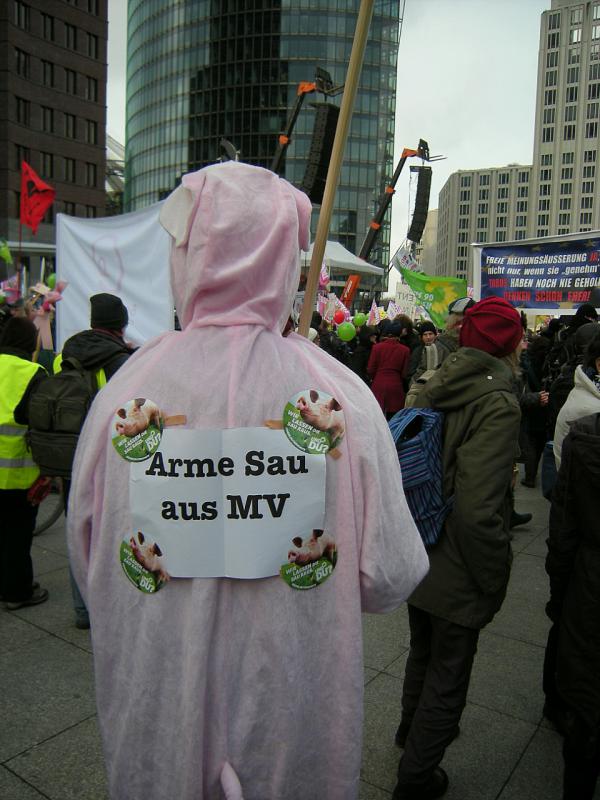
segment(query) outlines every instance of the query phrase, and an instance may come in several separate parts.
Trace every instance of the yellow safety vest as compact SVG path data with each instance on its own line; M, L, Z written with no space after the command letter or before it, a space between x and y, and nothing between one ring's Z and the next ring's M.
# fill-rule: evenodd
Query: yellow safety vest
M105 386L107 382L106 374L103 368L101 368L95 372L97 382L98 390L99 390ZM53 365L53 373L55 374L61 371L62 359L62 352L57 354L54 360Z
M39 475L39 469L33 460L25 439L26 425L17 424L13 413L21 401L30 381L42 366L14 355L0 353L0 489L29 489Z

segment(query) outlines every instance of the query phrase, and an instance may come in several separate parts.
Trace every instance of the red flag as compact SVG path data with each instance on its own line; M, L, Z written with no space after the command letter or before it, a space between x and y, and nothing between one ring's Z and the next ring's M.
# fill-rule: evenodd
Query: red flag
M35 235L39 224L48 209L53 203L55 196L55 189L44 182L26 162L22 160L21 172L20 222L30 227Z

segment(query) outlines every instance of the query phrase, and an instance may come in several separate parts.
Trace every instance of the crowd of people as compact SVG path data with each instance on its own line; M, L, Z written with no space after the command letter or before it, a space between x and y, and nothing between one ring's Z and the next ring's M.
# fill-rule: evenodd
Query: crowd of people
M535 487L540 463L550 449L556 459L544 473L544 494L550 499L548 555L550 630L544 666L545 714L565 736L564 800L592 800L600 768L600 529L597 523L600 468L600 329L595 308L588 305L534 333L528 330L525 317L500 298L460 298L449 305L445 330L403 315L360 330L348 344L315 311L308 339L282 331L298 282L298 248L308 248L310 203L302 193L270 172L234 161L188 174L164 206L160 220L173 239L170 270L181 330L167 332L136 352L125 341L128 312L120 299L106 293L90 297L90 328L67 340L59 359L75 359L95 374L99 389L86 420L65 497L76 625L92 629L99 720L112 799L137 797L297 799L351 800L357 797L360 766L362 686L361 612L388 612L407 602L411 637L395 741L401 749L393 800L430 800L446 793L450 780L441 765L445 750L458 735L480 632L501 608L511 574L511 529L532 519L514 510L514 485L522 462L524 487ZM336 446L325 459L324 526L295 547L316 548L318 539L336 547L329 578L311 591L296 591L278 576L243 580L218 571L210 577L172 577L156 565L163 554L139 535L132 548L146 547L146 568L161 574L160 591L142 591L126 578L120 552L135 532L131 529L130 464L112 444L115 409L141 408L149 397L160 411L186 421L175 441L184 441L186 430L253 429L258 440L301 390L323 432L336 429ZM48 592L34 580L30 554L40 476L27 445L28 408L45 372L37 360L38 330L23 312L8 317L0 334L0 497L5 515L0 541L0 595L8 611L48 601ZM439 542L425 549L407 506L396 452L386 423L407 405L443 412L443 491L451 503ZM245 237L232 235L244 218Z
M412 644L406 669L401 720L395 742L406 750L400 764L398 787L412 783L415 791L397 790L395 797L438 797L448 782L439 765L446 746L457 736L479 632L501 606L509 573L511 528L530 522L532 515L514 510L513 493L519 462L523 465L522 485L534 489L544 449L551 454L545 470L544 493L551 503L547 566L552 592L546 611L551 620L543 672L544 714L565 737L565 799L587 800L593 796L600 767L600 574L597 561L600 528L594 520L599 509L592 487L600 478L600 328L596 309L587 303L579 306L574 315L553 319L536 333L527 328L527 318L493 298L477 303L466 297L450 303L445 331L438 331L431 322L413 322L406 316L358 330L356 349L334 343L321 333L320 339L331 354L354 370L370 387L388 420L406 405L429 406L446 413L443 462L447 497L454 494L455 504L440 545L429 551L430 573L408 600ZM470 358L482 363L483 356L472 351L481 349L502 362L493 373L490 362L469 365ZM505 347L502 338L507 324L502 315L511 320L513 337ZM569 449L569 464L560 470L565 439ZM469 606L469 585L483 607ZM469 403L475 400L480 419L469 415ZM501 404L503 413L494 418L493 401ZM313 324L322 328L325 323L315 314ZM477 382L478 370L491 384ZM453 366L441 367L451 353ZM464 518L456 501L465 501ZM498 520L497 534L493 534L492 520ZM457 468L464 477L457 487ZM477 509L485 509L479 522Z

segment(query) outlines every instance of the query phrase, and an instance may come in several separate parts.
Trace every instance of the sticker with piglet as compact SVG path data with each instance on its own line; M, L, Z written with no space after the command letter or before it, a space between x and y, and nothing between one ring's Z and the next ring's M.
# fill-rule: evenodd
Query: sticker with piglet
M128 401L116 410L111 423L110 434L114 448L125 460L136 462L143 461L153 455L160 443L164 427L176 425L182 425L186 423L186 415L174 415L166 416L156 403L149 399L141 397Z
M149 594L154 593L171 579L166 567L166 560L158 542L151 541L144 535L142 531L138 531L136 535L122 541L120 549L120 559L122 567L127 577L139 590Z
M292 541L292 545L288 552L288 562L281 567L280 574L284 581L292 588L300 590L312 589L324 582L332 574L337 562L337 549L334 537L329 533L321 529L313 529L310 535L304 538L297 536Z
M334 458L339 458L341 454L338 448L345 435L345 417L341 406L336 398L320 390L310 389L296 393L285 406L282 420L268 420L265 424L271 428L283 428L288 438L296 447L304 452L315 455L326 454Z

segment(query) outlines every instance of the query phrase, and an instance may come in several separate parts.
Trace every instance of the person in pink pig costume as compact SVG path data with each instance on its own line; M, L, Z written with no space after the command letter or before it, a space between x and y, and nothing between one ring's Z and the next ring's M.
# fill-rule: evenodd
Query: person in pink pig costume
M281 336L298 285L300 248L308 250L311 207L308 197L269 170L228 161L187 175L163 205L160 220L172 236L171 281L182 331L164 333L138 350L97 396L82 432L74 466L69 519L69 548L75 574L90 613L99 719L112 800L352 800L358 797L362 738L363 672L361 612L390 612L400 606L426 574L429 562L405 501L396 451L386 421L368 387L349 370L299 335ZM340 458L326 457L325 528L337 543L337 564L329 579L309 591L294 590L279 576L250 580L226 578L172 578L153 594L140 592L124 573L119 556L121 543L132 536L129 499L129 464L111 445L113 413L131 398L150 398L161 410L186 416L185 429L256 428L279 418L289 399L313 387L336 398L345 415L345 437L338 447Z

